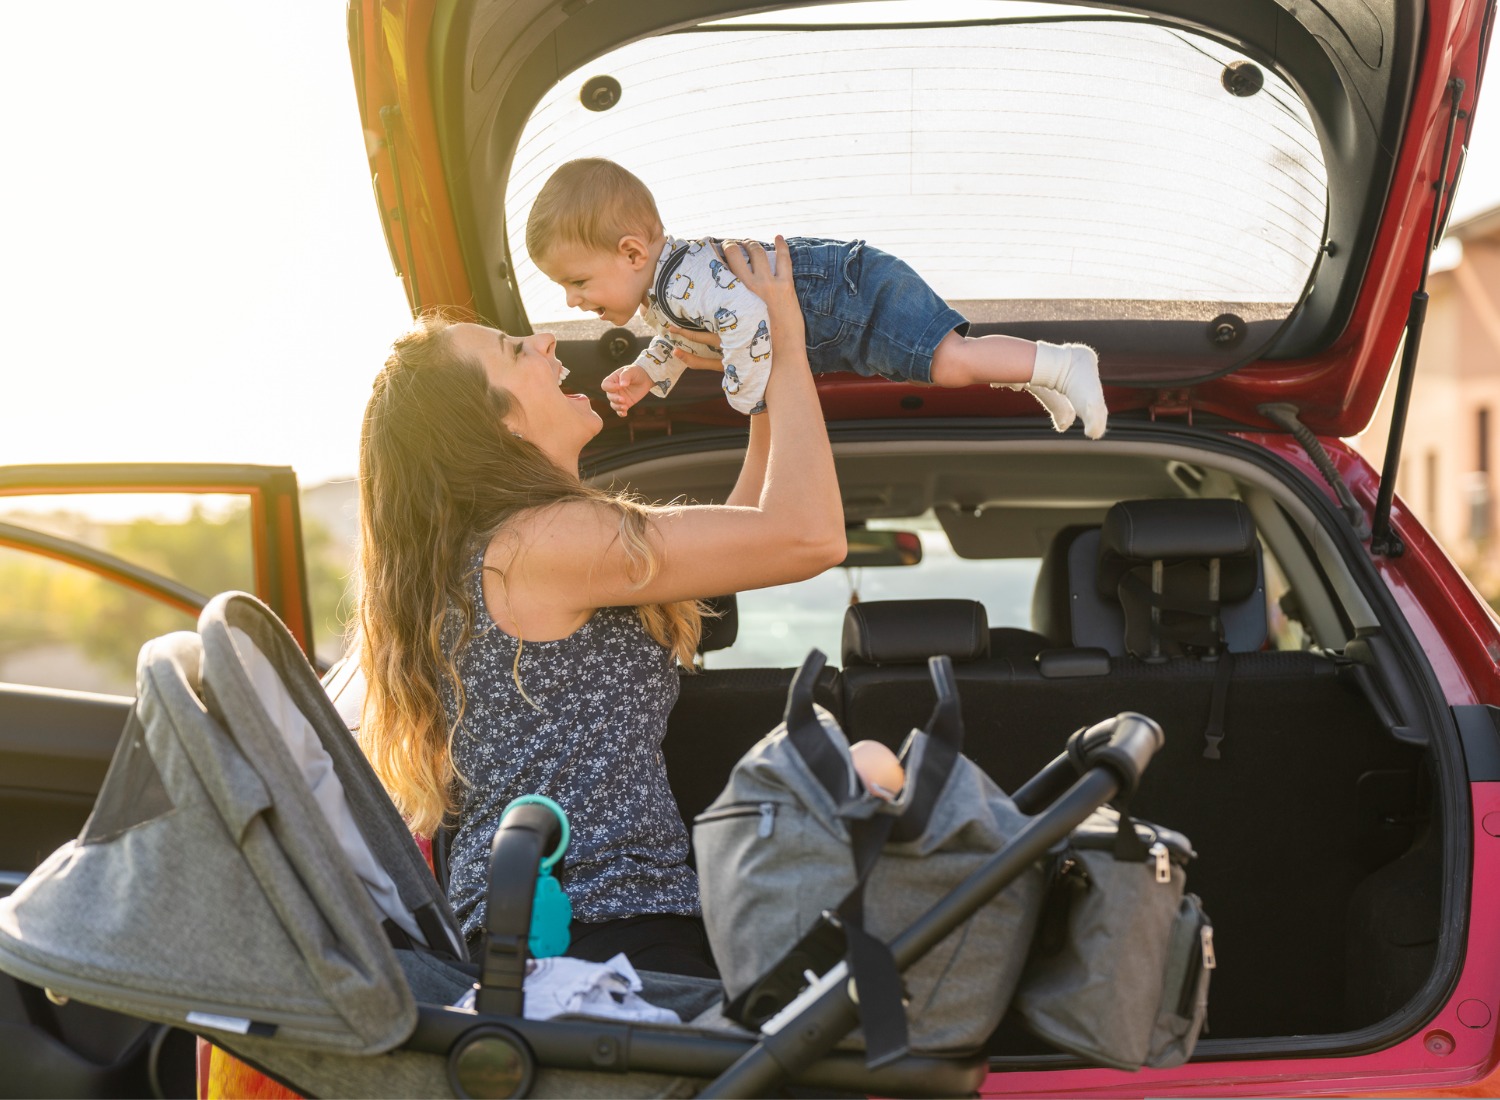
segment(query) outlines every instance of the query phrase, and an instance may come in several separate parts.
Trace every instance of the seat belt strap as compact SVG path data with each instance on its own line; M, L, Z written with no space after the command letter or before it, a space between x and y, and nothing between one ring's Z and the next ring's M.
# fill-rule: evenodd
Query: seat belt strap
M1220 745L1225 736L1225 720L1227 697L1235 657L1231 651L1225 650L1220 654L1212 692L1209 718L1205 733L1206 746L1203 754L1204 758L1216 760L1221 758Z

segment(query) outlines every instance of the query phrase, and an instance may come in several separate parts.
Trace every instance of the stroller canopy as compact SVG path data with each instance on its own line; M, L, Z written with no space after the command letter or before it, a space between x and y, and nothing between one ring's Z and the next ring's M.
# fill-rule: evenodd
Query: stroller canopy
M294 641L267 607L244 593L226 593L204 608L197 633L172 633L146 644L138 659L136 704L84 833L49 857L0 907L0 968L24 981L127 1014L201 1031L279 1039L305 1049L356 1054L386 1051L402 1043L417 1023L416 1005L390 942L393 936L464 957L455 920L414 842Z

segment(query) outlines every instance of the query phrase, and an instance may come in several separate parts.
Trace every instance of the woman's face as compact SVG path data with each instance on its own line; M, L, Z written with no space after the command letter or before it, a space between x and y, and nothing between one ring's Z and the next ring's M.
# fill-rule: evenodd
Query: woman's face
M453 326L449 333L456 349L482 364L491 386L509 392L515 405L507 420L507 427L542 449L567 469L573 467L584 445L602 428L602 421L586 395L564 393L561 386L564 367L554 354L556 339L549 333L538 333L528 337L512 337L493 328L467 323Z

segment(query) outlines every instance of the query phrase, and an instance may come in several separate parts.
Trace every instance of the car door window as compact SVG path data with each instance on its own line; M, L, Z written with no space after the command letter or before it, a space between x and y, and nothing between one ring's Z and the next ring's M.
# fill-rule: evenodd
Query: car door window
M82 568L23 551L0 546L0 587L7 607L0 619L0 682L119 695L133 695L135 656L144 641L164 633L195 628L196 616L102 578Z
M80 494L9 497L0 502L0 653L0 682L132 696L136 655L143 642L170 631L195 629L196 615L189 603L132 585L128 579L87 565L89 550L135 566L181 590L206 596L228 589L255 590L249 501L227 494Z

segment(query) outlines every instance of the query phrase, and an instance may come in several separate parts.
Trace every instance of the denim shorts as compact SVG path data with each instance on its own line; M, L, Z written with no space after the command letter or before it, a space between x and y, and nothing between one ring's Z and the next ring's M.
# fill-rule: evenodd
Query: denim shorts
M814 373L845 371L903 381L930 383L933 353L939 343L950 331L967 332L969 322L948 304L903 260L858 241L847 242L808 238L790 238L789 242L795 285L805 322L808 359Z

